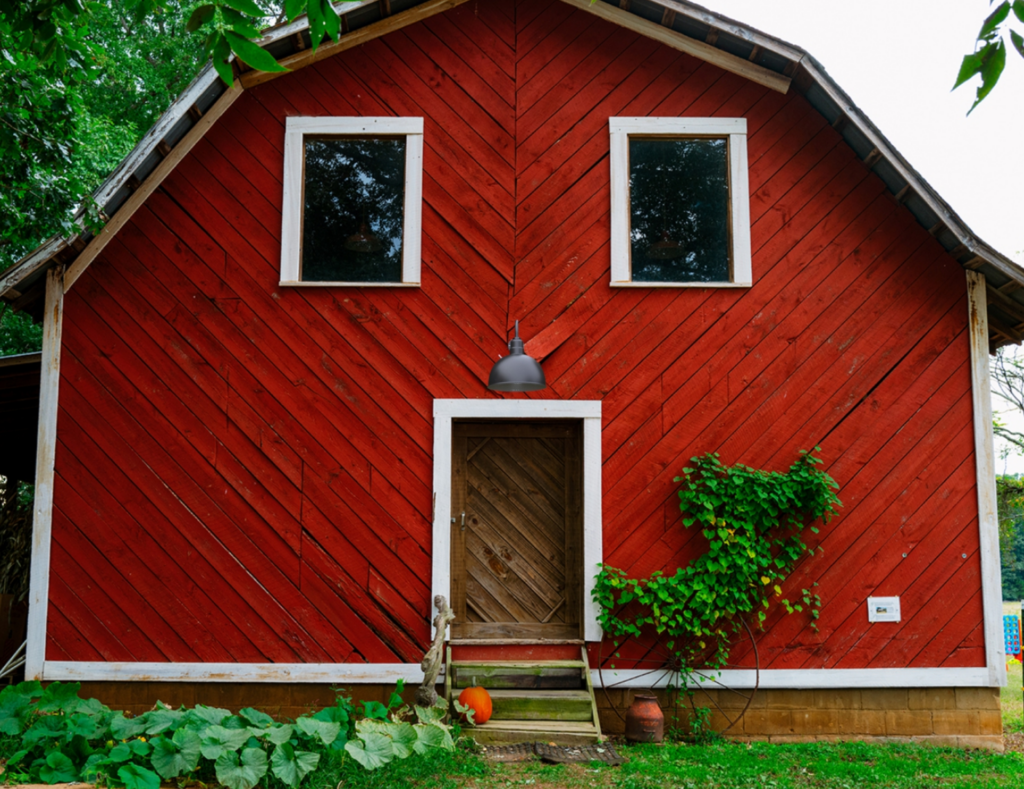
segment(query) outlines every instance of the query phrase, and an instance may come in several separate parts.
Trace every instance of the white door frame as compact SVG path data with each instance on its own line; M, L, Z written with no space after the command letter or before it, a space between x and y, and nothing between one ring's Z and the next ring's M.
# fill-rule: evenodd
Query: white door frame
M598 609L592 597L598 566L603 560L602 502L601 493L601 401L523 400L498 399L480 400L435 399L434 404L434 432L433 477L434 499L432 580L431 607L435 596L442 595L451 601L451 542L452 420L460 418L500 419L581 419L583 426L583 605L582 617L585 641L601 641L602 633L598 620ZM427 618L434 617L431 609Z

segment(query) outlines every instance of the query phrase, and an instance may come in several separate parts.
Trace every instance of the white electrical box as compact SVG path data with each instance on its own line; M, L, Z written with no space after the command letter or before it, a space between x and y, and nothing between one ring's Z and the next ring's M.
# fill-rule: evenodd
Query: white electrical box
M901 622L900 601L900 597L868 597L868 614L869 622Z

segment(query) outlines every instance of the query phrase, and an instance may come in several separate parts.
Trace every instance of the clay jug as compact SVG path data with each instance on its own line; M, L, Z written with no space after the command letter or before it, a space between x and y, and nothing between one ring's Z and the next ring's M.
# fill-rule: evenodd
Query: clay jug
M647 695L636 695L626 714L625 729L625 735L628 742L650 742L659 743L663 741L664 727L664 716L655 696Z

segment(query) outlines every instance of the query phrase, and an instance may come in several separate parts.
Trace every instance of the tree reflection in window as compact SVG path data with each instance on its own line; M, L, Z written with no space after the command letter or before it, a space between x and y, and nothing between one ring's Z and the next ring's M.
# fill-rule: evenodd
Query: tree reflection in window
M630 231L632 280L652 282L729 282L730 276L728 145L726 138L657 138L629 137L629 184L631 224Z
M307 138L305 142L304 203L302 234L302 280L307 281L350 282L401 282L406 138Z

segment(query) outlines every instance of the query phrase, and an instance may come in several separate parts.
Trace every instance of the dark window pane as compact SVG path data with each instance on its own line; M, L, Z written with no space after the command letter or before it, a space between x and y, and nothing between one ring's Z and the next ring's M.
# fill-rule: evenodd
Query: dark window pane
M730 280L728 157L727 140L707 138L676 139L631 137L629 143L630 166L631 256L632 280L654 282L721 282Z
M401 282L406 138L349 138L305 139L304 204L302 239L302 280L309 281L366 282Z

